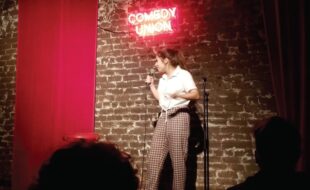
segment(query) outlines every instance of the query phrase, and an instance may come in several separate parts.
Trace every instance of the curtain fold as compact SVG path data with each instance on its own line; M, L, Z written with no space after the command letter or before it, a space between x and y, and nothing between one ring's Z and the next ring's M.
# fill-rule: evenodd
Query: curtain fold
M262 6L267 39L269 59L271 69L273 86L277 108L279 115L292 121L295 125L299 127L302 139L302 153L298 168L300 170L309 171L309 164L310 156L309 141L310 135L309 126L310 122L309 105L309 57L307 53L309 50L309 14L309 2L304 0L298 0L294 1L288 0L262 0Z
M96 0L79 1L71 0L20 0L18 18L18 38L16 82L16 99L13 147L13 190L19 190L26 189L33 180L42 163L55 149L64 144L63 137L68 134L79 133L88 133L94 131L95 74L96 58L97 12L98 5Z

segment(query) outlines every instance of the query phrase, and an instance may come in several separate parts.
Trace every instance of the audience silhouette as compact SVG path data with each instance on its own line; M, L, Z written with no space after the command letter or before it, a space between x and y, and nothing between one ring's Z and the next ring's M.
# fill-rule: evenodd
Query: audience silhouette
M77 190L81 189L86 190L104 190L137 190L139 182L135 171L130 162L130 156L116 148L114 144L103 142L91 142L82 140L80 141L74 142L63 148L56 150L52 155L47 162L42 165L37 180L29 188L29 190L60 190L64 189L68 190L71 189Z
M243 182L227 189L228 190L267 190L271 189L274 190L278 189L305 190L309 190L309 184L305 173L297 172L295 168L300 155L300 135L297 128L283 118L277 116L273 116L258 123L254 126L254 134L256 150L255 153L255 158L260 170L253 176L249 177Z

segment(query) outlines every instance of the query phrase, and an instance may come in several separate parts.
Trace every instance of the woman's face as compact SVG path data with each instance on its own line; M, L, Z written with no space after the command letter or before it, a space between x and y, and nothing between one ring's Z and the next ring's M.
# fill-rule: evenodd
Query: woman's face
M155 68L159 71L157 72L163 73L167 72L166 71L167 62L166 64L164 60L166 60L161 58L157 56L156 57L156 61L154 67L155 65Z

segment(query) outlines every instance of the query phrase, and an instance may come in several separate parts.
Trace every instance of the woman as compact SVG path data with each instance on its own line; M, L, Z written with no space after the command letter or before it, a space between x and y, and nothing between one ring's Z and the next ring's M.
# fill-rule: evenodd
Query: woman
M156 53L156 60L155 67L159 73L163 74L159 81L158 88L155 87L153 76L147 76L146 81L149 85L153 95L157 99L162 110L160 116L156 125L149 154L149 166L148 170L149 172L147 188L149 190L154 190L158 189L159 177L165 159L168 153L170 154L173 170L173 189L178 190L182 190L185 188L186 168L186 162L188 147L188 140L190 129L190 118L189 111L186 111L191 100L199 100L199 93L191 74L186 70L184 68L184 64L183 57L179 51L171 49L162 49Z

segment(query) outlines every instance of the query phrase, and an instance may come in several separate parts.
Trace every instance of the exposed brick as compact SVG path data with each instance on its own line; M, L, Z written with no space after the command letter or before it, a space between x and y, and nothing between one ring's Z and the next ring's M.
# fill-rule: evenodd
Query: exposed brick
M1 1L2 6L0 14L2 22L7 22L8 24L6 28L1 27L0 38L0 94L0 161L0 176L1 180L0 189L9 190L10 188L12 171L11 168L12 164L13 128L14 123L15 91L16 59L16 48L17 40L16 36L17 22L17 7L14 6L14 2L9 2L5 3Z

